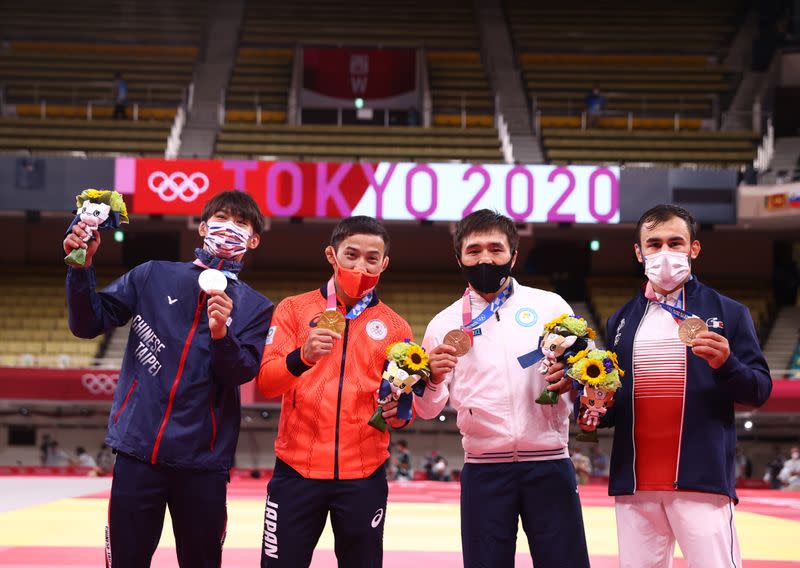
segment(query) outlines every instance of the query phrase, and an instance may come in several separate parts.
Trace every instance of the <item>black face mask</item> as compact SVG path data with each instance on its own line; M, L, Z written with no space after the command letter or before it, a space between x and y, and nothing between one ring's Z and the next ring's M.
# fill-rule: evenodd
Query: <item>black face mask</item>
M481 263L471 266L461 265L462 273L472 288L479 292L487 294L497 292L502 286L510 275L513 258L513 253L512 258L508 263L501 265L497 265L489 263Z

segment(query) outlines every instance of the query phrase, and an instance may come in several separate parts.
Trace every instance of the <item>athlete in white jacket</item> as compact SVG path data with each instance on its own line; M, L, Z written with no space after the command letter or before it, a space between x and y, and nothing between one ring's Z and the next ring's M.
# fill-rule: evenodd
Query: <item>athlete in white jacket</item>
M570 404L561 397L556 405L540 405L533 402L544 387L566 392L571 382L563 378L563 365L554 366L547 378L538 371L538 344L545 322L573 310L558 294L519 285L509 274L515 261L519 236L512 220L488 210L477 210L457 224L454 240L460 266L469 284L464 296L439 313L429 324L422 344L430 354L432 377L422 397L415 397L415 409L420 418L435 418L448 402L457 412L457 424L462 435L466 461L461 477L462 546L465 567L513 568L518 520L521 516L536 568L564 567L581 568L589 565L575 475L567 450Z

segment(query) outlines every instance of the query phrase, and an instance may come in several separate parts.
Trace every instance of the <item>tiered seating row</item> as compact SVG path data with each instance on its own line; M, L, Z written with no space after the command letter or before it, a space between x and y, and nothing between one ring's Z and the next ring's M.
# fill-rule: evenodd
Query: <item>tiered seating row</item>
M666 164L699 163L724 165L745 163L754 159L759 139L754 133L747 131L705 131L633 130L590 129L584 130L545 128L541 131L548 161L561 164L598 163L633 163L648 162Z
M411 161L454 160L496 162L503 161L496 129L482 128L469 129L439 128L423 129L415 127L327 126L314 126L226 124L217 140L216 154L221 157L245 157L274 156L283 158L302 159L346 160L359 159L395 161Z
M37 153L82 152L104 154L114 153L158 157L163 157L171 126L170 122L144 121L129 121L62 119L43 120L35 118L0 118L0 151L27 151Z
M455 49L478 49L478 39L471 6L454 0L433 3L422 0L412 0L399 5L389 0L379 0L367 3L348 2L330 3L319 0L302 0L288 3L275 0L261 2L248 2L241 42L246 46L327 45L401 47L421 47Z

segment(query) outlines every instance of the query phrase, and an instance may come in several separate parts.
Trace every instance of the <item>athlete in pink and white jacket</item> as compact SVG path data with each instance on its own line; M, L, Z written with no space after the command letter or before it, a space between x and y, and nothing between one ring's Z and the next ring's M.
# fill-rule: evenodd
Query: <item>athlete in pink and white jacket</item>
M562 314L573 312L567 303L557 294L520 285L509 275L517 256L518 233L511 219L488 210L479 210L464 218L456 227L454 242L461 269L469 284L464 296L439 313L429 324L422 344L430 355L432 376L423 396L413 399L419 418L435 418L448 402L455 410L465 452L465 463L461 476L461 516L463 557L465 568L489 566L499 568L514 567L517 526L521 517L536 568L589 567L575 473L567 452L570 404L562 398L556 405L538 405L533 401L545 386L566 393L572 382L563 378L563 364L554 365L547 377L537 371L542 357L538 345L544 324Z

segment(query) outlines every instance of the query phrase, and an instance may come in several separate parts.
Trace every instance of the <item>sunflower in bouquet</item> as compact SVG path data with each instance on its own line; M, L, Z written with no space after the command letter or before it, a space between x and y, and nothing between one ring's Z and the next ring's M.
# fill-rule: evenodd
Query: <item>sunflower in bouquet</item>
M613 404L614 394L621 384L621 378L625 374L619 365L617 356L615 352L599 349L580 351L567 359L567 375L584 386L580 399L580 414L578 422L582 431L577 437L577 441L590 442L598 442L596 429L602 417Z
M583 318L563 314L545 324L540 341L542 356L538 371L545 376L551 366L559 362L564 362L576 353L594 348L595 331L591 328ZM556 404L559 396L557 392L548 390L546 386L535 401L539 404L548 405Z
M410 420L412 416L412 410L413 394L422 395L430 375L429 356L421 346L413 342L408 340L395 343L387 348L387 355L378 396L378 407L369 421L369 425L381 431L386 431L388 425L382 415L383 405L392 400L398 400L397 413L397 418L401 420Z

